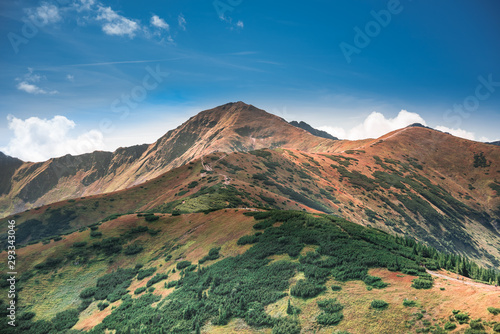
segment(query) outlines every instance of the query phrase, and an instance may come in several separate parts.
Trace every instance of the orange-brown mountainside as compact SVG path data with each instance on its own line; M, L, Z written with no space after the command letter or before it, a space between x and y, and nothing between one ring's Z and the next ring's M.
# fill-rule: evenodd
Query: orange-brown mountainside
M212 152L243 152L257 149L283 147L309 152L331 152L335 150L357 146L359 142L338 141L317 137L304 130L291 125L281 118L242 102L237 102L204 111L193 117L177 128L170 131L154 143L118 149L114 152L97 152L76 156L69 155L38 163L24 162L4 156L0 156L0 216L4 217L10 214L65 199L110 192L127 188L144 182L195 159Z
M247 208L266 207L284 209L297 209L338 215L357 223L378 228L391 233L409 236L425 242L441 250L460 253L492 267L499 268L500 248L500 147L465 140L427 128L409 127L391 133L378 139L360 143L358 148L334 153L306 152L282 148L233 153L215 152L177 168L145 183L121 191L54 203L13 216L18 224L18 243L27 243L48 238L126 213L141 212L171 213L206 212L226 208ZM5 223L0 232L5 232Z

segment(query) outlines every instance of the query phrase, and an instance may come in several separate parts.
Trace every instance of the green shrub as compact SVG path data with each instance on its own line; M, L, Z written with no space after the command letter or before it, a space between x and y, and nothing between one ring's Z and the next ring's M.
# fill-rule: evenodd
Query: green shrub
M258 242L259 238L257 236L253 235L247 235L242 237L237 241L237 245L241 245L252 244Z
M496 332L500 332L500 323L498 323L494 325L493 330Z
M338 285L332 285L331 287L332 291L341 291L342 289L342 287Z
M417 304L414 300L410 300L406 299L403 302L403 306L409 307L413 307L417 306Z
M141 294L142 292L146 291L147 288L145 287L139 287L141 288L137 288L134 292L135 295Z
M102 232L96 231L92 231L91 230L90 235L93 238L97 238L102 237Z
M412 287L416 289L428 289L432 288L433 284L433 282L432 280L422 279L413 279L411 287Z
M145 216L145 220L148 222L153 222L159 220L160 217L153 214L150 214Z
M457 325L456 324L451 322L447 322L444 327L445 330L451 331L455 329L456 329Z
M301 330L300 324L297 322L288 318L283 318L276 321L272 329L272 334L300 334Z
M81 248L86 246L87 244L87 242L83 241L81 242L77 242L73 243L72 247L77 248Z
M95 287L91 287L84 289L80 294L80 298L85 299L93 297L97 290L97 288Z
M364 280L364 283L369 286L379 289L381 289L387 287L388 284L382 281L380 277L379 277L368 275L367 274Z
M343 319L343 315L341 312L335 313L327 313L323 312L316 318L317 322L321 325L328 326L336 325L337 324Z
M459 314L455 314L455 319L460 323L458 324L463 324L468 323L469 319L470 319L468 314L462 313L457 313Z
M207 261L211 260L215 260L219 258L220 256L219 254L220 248L214 248L210 249L209 253L201 259L198 262L201 264L205 263Z
M371 303L371 308L376 309L384 309L388 308L389 304L387 302L380 300L373 300Z
M143 247L137 244L131 244L133 245L129 245L126 249L125 247L124 253L125 255L130 256L137 254L143 251L144 249Z
M36 313L32 312L26 312L22 313L19 317L19 320L25 321L30 320L36 316Z
M139 270L138 274L137 275L137 280L141 280L145 278L150 276L157 270L156 267L152 267L152 268L145 269L143 270Z
M319 308L323 311L327 313L334 313L339 312L343 310L343 306L335 299L326 299L317 302Z
M101 311L108 307L109 305L109 303L107 302L99 302L97 305L98 309Z
M317 284L308 280L302 280L304 279L297 281L296 285L291 288L291 295L298 297L305 298L310 298L315 297L327 289L324 286Z
M189 261L181 261L177 263L176 268L179 270L181 270L190 266L191 264L191 262Z
M147 287L153 286L152 285L157 283L168 278L168 275L166 274L160 273L162 274L158 273L156 275L147 282Z
M70 310L63 311L56 314L56 315L52 320L52 324L55 329L59 332L62 332L74 326L78 321L79 316L79 312L75 309L68 309Z
M488 307L487 309L489 313L494 314L492 315L496 315L500 314L500 308Z

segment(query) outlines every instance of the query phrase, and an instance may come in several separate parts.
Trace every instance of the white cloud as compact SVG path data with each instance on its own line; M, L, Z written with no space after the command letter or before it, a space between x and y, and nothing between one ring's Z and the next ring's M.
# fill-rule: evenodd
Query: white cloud
M66 154L81 154L90 152L104 148L102 133L96 130L92 130L79 136L71 136L70 133L76 126L75 122L63 116L55 116L49 120L36 117L31 117L25 120L19 119L11 115L7 115L8 128L14 132L13 136L6 147L0 148L1 151L11 156L17 157L23 160L36 162L43 161L53 157L62 156Z
M178 17L178 24L180 29L185 31L186 29L186 25L187 23L184 16L182 15L184 14L180 14Z
M470 132L459 128L456 129L450 128L443 126L437 126L436 129L440 131L449 133L455 136L471 140L476 140L474 132Z
M43 2L38 8L27 9L28 14L30 19L36 24L40 26L43 26L48 24L55 23L61 20L61 18L58 7L54 5Z
M244 29L244 23L242 21L238 21L236 24L237 27L242 29L243 27Z
M336 126L319 126L318 129L325 131L336 137L343 139L356 140L370 138L377 138L395 130L403 128L414 123L419 123L426 126L426 122L419 114L401 110L395 118L386 118L383 114L374 111L360 124L346 130L345 128ZM444 132L452 134L454 136L470 140L477 141L475 133L459 128L455 129L444 126L436 126L435 129ZM490 142L495 141L482 136L478 141L485 142Z
M109 7L105 7L99 6L97 20L106 22L102 25L102 29L106 34L111 35L115 35L122 36L127 35L132 39L135 35L135 34L140 27L138 23L132 20L126 18L118 14Z
M74 80L74 76L70 74L69 73L66 77L67 80L73 82Z
M425 121L420 115L416 113L409 112L405 110L401 110L395 118L386 118L383 114L374 111L360 124L348 130L338 127L323 126L318 128L325 131L326 131L333 135L338 137L352 140L370 138L377 138L387 133L407 126L414 123L420 123L424 125L427 123Z
M56 90L50 91L41 88L35 84L41 81L42 77L39 75L34 73L32 68L28 68L28 73L24 75L22 79L20 78L15 79L20 82L16 86L17 89L23 91L27 93L36 95L41 94L55 94L59 93Z
M163 19L156 15L153 15L150 20L150 24L155 27L160 29L169 30L169 24L166 23Z

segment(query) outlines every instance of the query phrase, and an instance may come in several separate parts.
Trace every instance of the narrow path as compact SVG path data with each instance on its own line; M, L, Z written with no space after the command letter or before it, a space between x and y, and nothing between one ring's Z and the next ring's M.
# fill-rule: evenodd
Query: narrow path
M445 279L449 281L453 281L461 283L467 285L473 286L484 289L495 291L495 290L500 292L500 288L490 285L482 283L475 282L470 280L470 279L463 280L451 277L451 276L444 275L433 271L427 270L427 272L433 276Z

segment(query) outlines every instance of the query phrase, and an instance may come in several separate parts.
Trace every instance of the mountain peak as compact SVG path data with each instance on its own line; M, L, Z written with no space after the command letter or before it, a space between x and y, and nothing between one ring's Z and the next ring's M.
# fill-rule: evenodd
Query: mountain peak
M291 121L289 124L302 129L310 133L315 136L323 138L335 140L339 140L338 138L331 135L325 131L319 130L314 128L308 124L302 121L299 122L295 121Z

